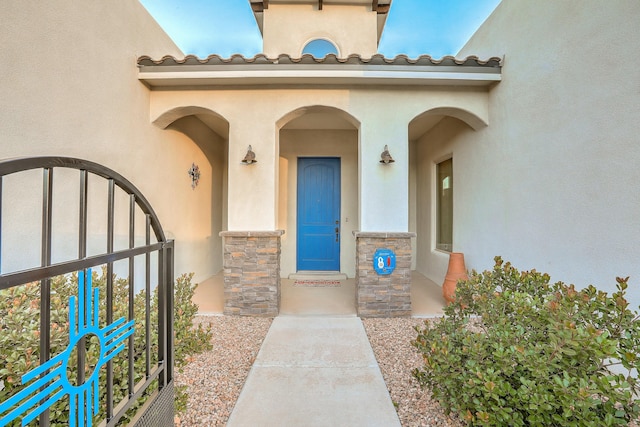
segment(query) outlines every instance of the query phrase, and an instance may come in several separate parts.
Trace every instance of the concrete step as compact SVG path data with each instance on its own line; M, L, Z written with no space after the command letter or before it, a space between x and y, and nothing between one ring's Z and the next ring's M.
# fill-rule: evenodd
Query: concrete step
M289 275L287 279L298 280L344 280L348 278L346 274L335 271L303 271L295 273Z

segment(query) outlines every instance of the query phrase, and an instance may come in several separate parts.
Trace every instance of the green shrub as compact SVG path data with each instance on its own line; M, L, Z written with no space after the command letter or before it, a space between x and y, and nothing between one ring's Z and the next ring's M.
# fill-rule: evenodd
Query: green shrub
M39 365L40 306L40 283L31 283L0 291L0 403L22 389L21 376ZM198 306L191 301L197 284L191 284L192 274L184 274L176 279L174 293L174 325L175 363L178 368L185 363L190 355L211 349L211 327L199 325L193 328L193 321ZM51 354L55 355L65 350L69 343L69 327L68 310L69 296L77 294L77 275L53 277L51 285ZM139 292L134 298L135 331L134 336L134 380L136 384L145 377L146 363L146 343L145 332L146 310L145 292ZM126 349L113 358L113 396L116 404L128 396L128 354ZM128 317L129 288L127 279L113 277L113 318ZM156 288L150 298L149 324L151 328L150 340L151 370L158 361L158 343L156 334L158 319L158 297ZM102 275L94 270L92 274L92 286L100 290L100 328L106 325L106 269L102 268ZM51 426L68 426L69 399L65 398L52 405L50 412ZM99 344L97 337L93 336L86 344L87 376L98 358ZM96 423L104 418L106 371L104 367L100 373L100 413L93 419ZM184 389L176 388L176 407L178 411L184 408L186 397ZM77 374L74 350L69 366L68 377L73 382ZM21 425L20 420L8 424L12 427ZM145 400L141 399L133 408L139 407ZM157 388L156 384L149 389L150 393Z
M193 321L198 311L198 306L192 300L197 285L192 285L191 281L194 273L184 274L176 279L175 283L174 296L175 300L174 307L174 324L175 336L174 341L175 363L178 368L188 362L189 356L203 352L212 348L211 340L212 334L210 324L205 327L200 323L194 328Z
M638 388L636 368L640 349L640 324L637 313L630 311L625 296L628 278L617 278L617 291L610 296L590 286L578 292L574 286L561 283L550 284L548 275L532 271L520 272L497 256L494 270L481 273L472 272L470 280L458 282L455 302L444 309L446 317L420 328L414 344L423 356L425 366L412 372L422 386L427 386L446 411L456 413L470 425L491 426L503 425L516 426L590 426L625 425L639 416L640 409L635 399Z

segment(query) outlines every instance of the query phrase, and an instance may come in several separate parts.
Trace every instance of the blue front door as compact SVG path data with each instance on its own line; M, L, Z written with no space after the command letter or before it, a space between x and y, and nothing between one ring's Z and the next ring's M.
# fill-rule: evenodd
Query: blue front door
M297 215L297 270L340 271L340 158L298 158Z

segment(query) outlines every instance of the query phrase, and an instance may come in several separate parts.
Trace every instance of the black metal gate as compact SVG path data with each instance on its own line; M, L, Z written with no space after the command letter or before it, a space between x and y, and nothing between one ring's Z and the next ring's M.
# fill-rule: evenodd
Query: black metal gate
M0 345L9 343L13 350L0 363L0 427L34 423L44 426L54 425L89 426L96 424L112 426L127 422L143 426L173 426L174 409L173 370L173 287L174 242L166 238L154 210L137 188L119 174L101 165L80 159L60 157L35 157L0 161L0 307L5 306L7 311L0 321ZM15 217L16 194L3 191L8 178L14 179L24 172L42 174L41 222L36 228L39 235L39 265L15 270L5 267L7 260L21 260L18 245L6 235L20 233L7 217ZM58 222L69 228L68 221L74 221L74 255L62 261L51 256L54 248L60 245L53 230ZM77 218L54 218L53 212L58 200L77 200ZM127 200L128 230L116 236L117 227L126 227L116 216L116 197ZM75 195L59 194L53 182L61 173L66 183L77 178ZM105 218L97 232L91 228L96 210L93 205L94 200L99 208L104 207L101 218ZM106 199L94 196L91 189L98 181L105 189ZM99 234L106 250L88 249ZM117 279L114 270L116 263L127 279ZM12 316L24 320L17 326L10 322ZM118 249L117 239L129 241Z

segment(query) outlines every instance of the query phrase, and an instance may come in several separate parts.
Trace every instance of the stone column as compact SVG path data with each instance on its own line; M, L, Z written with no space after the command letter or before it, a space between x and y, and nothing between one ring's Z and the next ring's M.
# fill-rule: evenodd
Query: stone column
M356 301L358 317L411 317L411 259L412 253L411 238L416 237L416 233L410 232L353 232L356 239ZM380 275L375 271L373 263L374 255L377 249L388 249L394 251L396 258L396 268L390 275Z
M280 306L280 267L281 237L284 230L275 231L224 231L219 234L223 238L224 268L224 314L232 315L274 317L278 315Z

